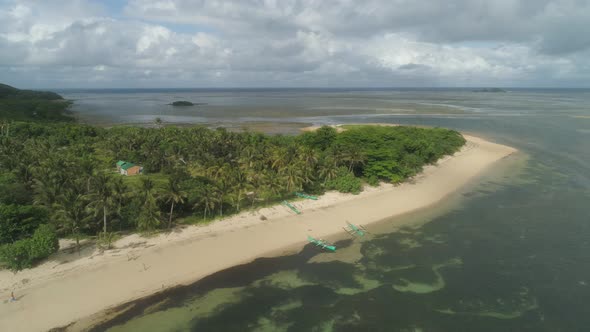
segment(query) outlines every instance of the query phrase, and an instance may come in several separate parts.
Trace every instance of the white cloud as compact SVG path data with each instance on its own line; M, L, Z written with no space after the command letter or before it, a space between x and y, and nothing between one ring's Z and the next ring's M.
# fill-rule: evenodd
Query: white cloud
M50 1L32 0L0 0L0 76L13 81L33 85L51 81L51 86L114 84L118 86L165 86L250 85L257 86L304 85L471 85L492 84L498 85L575 84L590 80L590 34L580 33L590 26L590 0L505 0L491 1L477 0L421 1L399 0L340 0L328 1L306 0L248 0L232 1L186 0L130 0L121 13L112 13L93 0L63 0L58 7Z
M153 46L156 47L160 44L168 40L169 40L171 34L169 30L165 28L158 26L145 26L137 43L136 49L138 54L145 53L146 50Z

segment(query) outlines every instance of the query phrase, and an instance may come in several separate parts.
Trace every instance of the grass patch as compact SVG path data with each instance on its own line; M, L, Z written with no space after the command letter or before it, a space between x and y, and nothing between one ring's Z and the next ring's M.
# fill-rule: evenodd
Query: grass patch
M119 175L123 177L124 181L130 188L138 190L141 188L142 182L142 178L148 178L152 180L158 188L165 188L169 178L169 176L165 174L161 173L152 173L148 174L142 174L133 176L129 176Z

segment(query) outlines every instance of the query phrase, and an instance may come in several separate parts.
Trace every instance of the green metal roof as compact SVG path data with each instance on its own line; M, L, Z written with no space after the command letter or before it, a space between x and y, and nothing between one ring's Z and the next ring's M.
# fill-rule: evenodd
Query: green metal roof
M123 164L119 166L124 170L128 170L130 168L135 166L135 164L127 162L126 162Z
M125 164L126 162L127 164L127 162L120 160L116 163L117 166L121 166Z

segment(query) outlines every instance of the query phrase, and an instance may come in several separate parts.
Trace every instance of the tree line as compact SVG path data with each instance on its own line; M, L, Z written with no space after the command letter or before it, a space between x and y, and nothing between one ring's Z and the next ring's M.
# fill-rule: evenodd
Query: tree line
M25 90L18 89L11 86L0 83L0 135L7 128L8 124L7 120L36 121L45 122L54 121L65 122L63 121L73 122L74 119L68 109L71 105L71 101L65 100L58 94L53 92Z
M257 207L291 197L297 190L319 195L326 190L359 193L364 182L375 186L380 181L398 183L420 172L422 167L458 150L466 142L458 132L440 128L353 126L339 133L332 126L294 136L273 136L249 132L238 133L220 129L213 130L202 127L181 128L167 125L161 128L117 127L108 129L72 123L12 122L9 134L0 135L0 260L9 267L17 269L30 266L56 248L53 239L43 240L51 250L40 251L28 264L16 266L10 262L19 260L11 250L20 241L34 238L37 230L44 224L42 234L54 232L60 236L71 236L78 242L82 236L96 236L107 244L115 232L128 231L150 232L172 227L179 217L184 222L198 222ZM115 172L115 164L120 159L144 166L144 175L125 177Z

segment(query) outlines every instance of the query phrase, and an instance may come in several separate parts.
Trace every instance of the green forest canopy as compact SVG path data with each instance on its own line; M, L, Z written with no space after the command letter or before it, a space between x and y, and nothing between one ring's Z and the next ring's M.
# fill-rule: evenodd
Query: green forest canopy
M63 99L60 95L53 92L26 90L21 90L5 84L0 84L0 121L13 120L40 121L73 121L73 118L67 114L67 110L71 102Z

